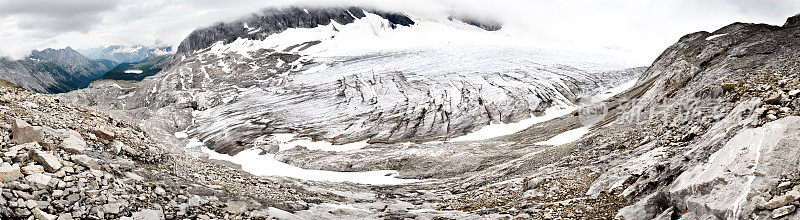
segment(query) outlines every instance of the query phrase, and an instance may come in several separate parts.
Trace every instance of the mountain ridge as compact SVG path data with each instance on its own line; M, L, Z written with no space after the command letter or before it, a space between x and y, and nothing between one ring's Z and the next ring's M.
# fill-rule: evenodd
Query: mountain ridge
M1 58L3 61L0 67L0 78L4 79L34 91L48 93L61 93L76 89L85 88L89 83L103 75L108 69L107 65L102 62L90 59L84 56L70 47L60 49L55 49L49 48L41 51L37 50L32 51L30 55L23 59L19 60L13 60L9 58Z

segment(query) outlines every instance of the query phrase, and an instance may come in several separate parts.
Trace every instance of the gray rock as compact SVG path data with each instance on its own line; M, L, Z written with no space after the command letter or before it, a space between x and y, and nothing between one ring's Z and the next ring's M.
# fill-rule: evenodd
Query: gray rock
M39 184L45 186L47 186L52 178L50 176L42 174L32 174L34 175L29 175L25 177L25 181L26 180L33 183Z
M114 132L106 128L95 128L97 129L93 130L93 134L94 134L99 138L107 140L112 140L116 135Z
M289 212L279 209L271 207L268 209L268 213L270 217L281 220L299 220L304 218L302 218Z
M82 165L91 169L99 170L100 166L97 160L86 155L74 155L70 156L71 160L77 164Z
M30 209L34 209L34 208L38 207L38 203L36 201L32 200L28 200L25 202L25 206Z
M161 187L159 186L154 189L154 193L159 196L164 196L166 195L166 191Z
M32 211L32 212L34 216L37 220L55 220L57 217L54 215L49 214L43 211L38 208L34 208Z
M785 195L777 196L773 197L772 199L756 208L761 209L775 209L779 207L785 206L790 203L800 198L800 192L792 190L784 194Z
M248 203L244 201L231 201L226 203L226 207L225 210L232 213L237 214L243 213L247 211L248 209Z
M113 214L117 214L121 211L122 205L119 203L110 203L112 204L107 204L103 205L103 211L106 213Z
M56 198L60 198L60 197L64 196L64 191L62 190L53 190L52 194L51 195Z
M138 181L143 181L144 179L144 178L134 173L130 172L126 172L125 174L124 172L125 177Z
M792 90L788 92L787 95L789 95L791 97L800 97L800 90Z
M27 175L30 175L44 172L44 167L40 165L28 165L26 166L21 168L22 172Z
M767 119L772 120L777 120L777 116L773 114L768 114L766 117Z
M16 119L13 121L12 132L12 142L17 144L21 144L33 142L41 142L43 137L43 133L41 128L32 126L26 122L20 119Z
M797 209L796 208L794 205L789 205L773 210L770 216L774 219L780 218L793 212Z
M144 209L137 212L133 212L132 214L132 218L136 220L158 220L165 219L165 217L162 211L148 209Z
M790 182L782 182L776 187L780 190L786 189L790 187L792 183Z
M118 154L123 151L121 150L124 148L130 148L123 143L119 141L113 141L110 146L111 153Z
M73 218L71 213L63 213L58 216L57 220L72 220Z
M73 203L79 201L81 198L79 194L78 194L73 193L68 196L67 197L67 201L70 201L68 202Z
M79 137L73 136L75 135L70 135L69 137L65 138L62 142L60 146L66 151L75 154L82 154L85 150L87 147L87 145L84 140L83 140Z
M18 165L12 165L8 163L2 163L0 166L0 182L7 182L14 181L22 177L23 176Z
M41 150L33 150L31 151L31 155L32 159L42 165L47 172L55 172L61 168L62 166L60 158L49 153Z

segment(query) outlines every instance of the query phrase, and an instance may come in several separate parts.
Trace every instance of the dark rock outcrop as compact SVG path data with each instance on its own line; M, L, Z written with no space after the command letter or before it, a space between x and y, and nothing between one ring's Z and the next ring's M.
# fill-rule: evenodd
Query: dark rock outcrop
M783 26L784 27L788 27L786 28L800 26L800 14L797 15L793 16L787 19L787 20Z
M452 15L447 18L450 20L457 20L465 23L471 25L478 27L487 31L496 31L501 30L503 26L500 22L488 20L486 19L482 20L467 16L456 15Z
M209 27L193 31L179 46L177 52L179 54L188 54L198 50L204 49L219 41L226 43L232 42L238 38L257 40L262 40L272 34L279 33L292 28L313 28L322 25L327 25L334 21L340 24L349 24L358 19L365 17L366 10L355 7L321 8L306 8L290 7L283 9L276 9L274 8L266 9L249 17L232 22L226 23L219 23ZM386 19L393 25L409 26L415 23L408 16L401 14L375 11L371 13L377 14Z

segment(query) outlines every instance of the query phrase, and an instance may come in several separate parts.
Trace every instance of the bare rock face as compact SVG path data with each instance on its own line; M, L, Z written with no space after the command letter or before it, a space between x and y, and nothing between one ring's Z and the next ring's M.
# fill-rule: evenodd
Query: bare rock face
M179 45L177 53L181 55L189 54L195 51L208 48L211 44L221 41L225 43L230 43L239 38L258 40L262 40L272 34L281 32L293 28L311 28L329 24L333 21L343 25L351 23L355 20L364 17L364 10L356 7L326 8L304 8L291 7L283 9L267 9L251 17L243 19L239 21L230 23L222 23L206 28L194 31ZM405 15L392 13L379 13L383 17L388 19L394 25L402 25L407 26L415 23ZM249 27L257 28L255 31L245 28L244 23Z
M15 119L12 126L12 142L19 144L34 142L41 142L43 133L41 128L32 126L23 120L19 119Z
M742 213L752 213L755 209L754 192L763 192L776 185L780 175L791 173L800 166L800 144L800 117L788 117L764 125L763 127L743 130L727 142L724 146L709 157L709 161L678 176L670 191L671 199L686 207L697 207L697 211L690 208L690 211L702 213L709 212L717 216L727 216L739 218ZM773 209L784 206L800 197L800 192L790 191L787 195L775 197L761 208L767 209Z
M647 86L638 98L632 101L630 109L620 118L637 122L637 126L661 124L663 128L656 126L651 128L663 132L655 137L661 141L648 139L625 151L590 187L590 195L622 188L618 195L631 200L628 206L619 210L617 217L624 219L647 219L662 215L665 210L672 209L672 215L683 218L724 219L767 218L774 209L782 209L796 200L796 192L775 192L775 187L788 178L795 178L800 167L799 144L800 115L791 103L796 99L787 94L800 86L796 73L800 70L796 57L798 57L797 19L793 17L782 27L759 24L734 23L711 33L699 32L686 35L664 52L643 75L636 87ZM718 116L711 118L707 115L662 111L657 117L641 118L656 109L680 109L709 113L698 109L718 108L712 112ZM652 157L653 153L666 149L669 157ZM755 80L770 77L775 80Z
M800 26L800 14L799 14L797 15L796 15L787 19L787 20L783 26L784 27L795 27Z

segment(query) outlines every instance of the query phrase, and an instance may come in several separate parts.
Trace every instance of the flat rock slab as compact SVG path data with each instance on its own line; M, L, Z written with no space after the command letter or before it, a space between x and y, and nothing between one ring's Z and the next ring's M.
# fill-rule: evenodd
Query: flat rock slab
M80 165L82 165L91 169L95 169L96 170L100 169L100 166L96 159L90 157L85 155L74 155L70 157L72 161Z
M62 166L60 158L49 153L41 150L32 150L31 152L31 156L33 160L42 165L47 172L55 172L59 170Z
M12 127L12 142L16 144L21 144L33 142L41 142L43 138L43 134L42 129L38 127L32 126L23 120L19 119L14 119Z
M108 140L112 140L116 135L114 132L105 128L98 128L92 131L98 137L102 139Z
M797 209L796 208L794 205L789 205L773 210L770 216L774 219L780 218L793 212Z
M70 137L65 138L61 144L61 148L70 153L77 154L82 154L85 150L87 147L87 143L86 145L85 141L80 138L73 135L68 136Z
M25 177L25 181L26 180L30 182L46 186L46 184L47 186L52 178L52 177L42 174L32 174L34 175L29 175Z

